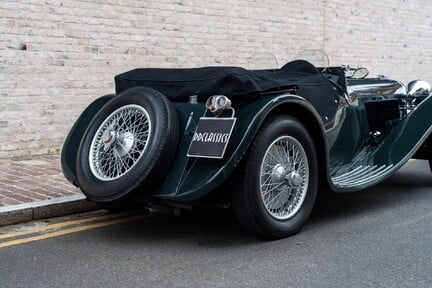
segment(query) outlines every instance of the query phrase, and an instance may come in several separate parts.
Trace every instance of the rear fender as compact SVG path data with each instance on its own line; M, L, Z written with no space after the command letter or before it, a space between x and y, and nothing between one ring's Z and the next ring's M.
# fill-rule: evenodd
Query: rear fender
M161 187L152 196L159 197L180 202L188 202L199 199L215 189L225 181L239 164L241 160L248 150L250 145L262 124L271 115L283 113L289 114L293 111L305 111L318 129L321 136L314 135L314 138L319 137L324 144L323 151L326 151L326 142L324 139L324 130L321 119L312 105L303 98L296 95L288 94L284 94L271 97L269 96L249 104L241 108L236 111L237 122L231 137L230 141L223 159L209 159L187 158L186 153L179 151L173 166ZM187 123L196 123L193 127L188 127L182 126L185 130L184 135L180 142L179 148L184 147L188 147L199 118L199 117ZM179 113L186 113L185 107L184 103L174 103ZM306 127L310 126L305 122ZM178 105L182 105L180 110ZM177 164L182 162L182 166ZM292 109L296 107L301 109ZM319 153L326 155L328 153ZM181 116L178 118L186 118Z
M66 179L74 185L78 187L78 184L76 174L76 162L78 149L83 135L92 119L99 110L103 106L111 99L116 95L110 94L101 97L92 102L82 113L76 121L66 138L63 147L61 154L61 165L63 173Z

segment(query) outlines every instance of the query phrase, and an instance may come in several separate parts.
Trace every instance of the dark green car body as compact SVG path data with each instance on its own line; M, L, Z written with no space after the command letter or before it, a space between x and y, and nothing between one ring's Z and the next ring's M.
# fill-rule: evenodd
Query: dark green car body
M187 157L187 152L200 117L211 114L206 110L205 103L192 104L185 101L171 101L177 113L180 133L175 155L171 165L159 186L149 191L143 191L141 200L157 199L181 203L190 203L200 199L214 191L230 177L241 164L261 126L272 115L285 114L295 117L307 128L313 139L318 157L320 186L325 186L336 192L348 192L364 189L384 180L412 158L432 160L432 96L423 94L410 97L403 85L396 81L385 78L350 79L346 77L342 67L334 67L321 70L323 76L328 79L335 91L331 94L317 95L314 101L291 90L264 93L257 99L234 104L237 121L223 159L207 159ZM62 164L64 175L70 182L79 187L76 168L78 148L82 137L91 121L100 108L116 95L107 95L96 100L83 112L71 130L65 142L62 152ZM326 102L327 115L317 108L317 101Z

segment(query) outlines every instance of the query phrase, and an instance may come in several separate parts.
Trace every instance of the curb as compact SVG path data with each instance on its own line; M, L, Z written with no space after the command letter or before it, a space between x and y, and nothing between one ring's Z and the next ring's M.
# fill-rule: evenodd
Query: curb
M84 195L75 195L73 196L69 196L23 204L0 207L0 226L15 224L28 221L54 217L77 213L86 212L100 209L100 207L95 203L88 201Z

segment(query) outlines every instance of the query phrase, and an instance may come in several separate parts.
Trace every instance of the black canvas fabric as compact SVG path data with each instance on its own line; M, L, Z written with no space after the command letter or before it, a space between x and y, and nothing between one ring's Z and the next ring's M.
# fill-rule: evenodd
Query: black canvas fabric
M306 86L308 91L320 86L329 86L330 84L314 66L308 62L301 60L297 60L287 64L280 69L274 70L248 70L238 67L209 67L185 69L172 69L154 68L136 69L120 74L115 77L116 92L118 94L132 87L141 86L149 87L157 90L173 101L187 101L190 95L197 95L200 101L204 101L210 96L220 94L230 97L235 101L237 97L250 97L259 96L260 93L275 90L280 90L294 85L301 88Z

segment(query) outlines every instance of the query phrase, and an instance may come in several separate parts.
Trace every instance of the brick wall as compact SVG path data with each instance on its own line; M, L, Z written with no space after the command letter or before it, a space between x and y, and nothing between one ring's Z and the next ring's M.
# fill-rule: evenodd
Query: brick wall
M24 155L57 153L69 129L84 107L97 97L114 91L113 75L139 66L178 67L213 65L235 65L255 67L262 64L273 65L274 61L263 53L272 53L280 66L305 49L323 49L328 53L332 65L348 64L368 66L372 74L384 74L407 82L417 76L432 82L432 51L430 44L432 33L432 2L428 0L384 0L380 1L312 0L270 0L266 1L246 0L164 0L160 1L122 0L63 1L49 0L0 0L0 158Z

